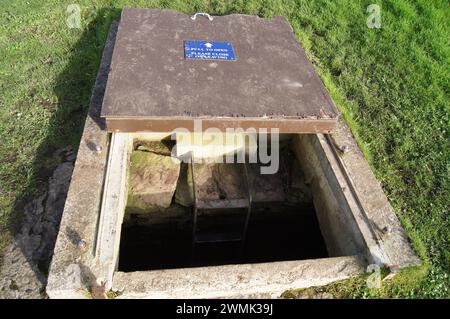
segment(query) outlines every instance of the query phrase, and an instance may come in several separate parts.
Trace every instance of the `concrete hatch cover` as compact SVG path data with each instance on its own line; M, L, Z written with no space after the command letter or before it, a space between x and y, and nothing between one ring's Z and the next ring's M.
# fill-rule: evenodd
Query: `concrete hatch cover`
M187 15L167 10L123 9L101 114L106 119L108 131L160 131L167 132L180 127L192 129L194 119L203 119L203 130L209 127L226 128L279 128L280 133L328 133L335 128L338 112L287 21L283 18L263 19L255 16L239 15L217 16L210 20L200 16L194 19Z

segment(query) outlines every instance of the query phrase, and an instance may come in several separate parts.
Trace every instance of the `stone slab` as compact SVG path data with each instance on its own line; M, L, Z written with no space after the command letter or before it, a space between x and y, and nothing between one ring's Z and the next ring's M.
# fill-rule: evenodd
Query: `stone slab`
M169 207L172 202L172 199L175 192L180 171L180 160L170 156L157 154L153 152L141 151L134 151L131 155L129 171L129 186L127 206L131 209L139 209L142 213Z

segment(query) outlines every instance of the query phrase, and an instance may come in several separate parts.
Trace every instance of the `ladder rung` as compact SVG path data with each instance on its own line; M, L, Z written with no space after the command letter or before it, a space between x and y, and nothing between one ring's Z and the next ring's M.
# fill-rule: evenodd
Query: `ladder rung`
M242 236L240 232L235 232L231 233L200 233L196 234L195 238L195 242L198 243L210 243L229 242L233 242L242 241Z
M249 203L248 199L242 198L244 199L219 200L202 201L200 199L196 204L198 209L226 209L243 208L247 208L249 207Z

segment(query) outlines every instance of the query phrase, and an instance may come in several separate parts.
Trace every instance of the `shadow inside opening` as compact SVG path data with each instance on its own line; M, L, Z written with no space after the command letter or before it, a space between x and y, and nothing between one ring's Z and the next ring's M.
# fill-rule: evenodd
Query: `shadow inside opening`
M245 242L242 247L240 242L200 243L192 246L192 222L185 222L167 221L152 225L144 225L137 223L133 223L133 217L123 224L121 238L118 270L128 272L134 271L207 266L233 264L255 263L320 258L328 257L326 247L318 223L313 205L305 205L293 207L285 206L252 208L253 214L249 224ZM211 226L226 224L227 216L209 216Z

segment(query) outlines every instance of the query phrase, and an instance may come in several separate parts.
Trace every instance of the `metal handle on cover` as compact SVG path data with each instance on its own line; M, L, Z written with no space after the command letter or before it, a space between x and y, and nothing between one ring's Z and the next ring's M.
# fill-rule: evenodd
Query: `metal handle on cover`
M197 16L200 15L198 16L203 16L207 18L208 18L209 21L212 21L213 19L213 17L207 13L201 12L197 12L199 13L195 13L191 18L192 20L196 20Z

